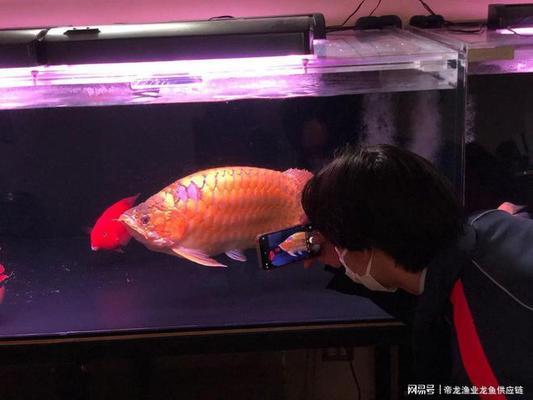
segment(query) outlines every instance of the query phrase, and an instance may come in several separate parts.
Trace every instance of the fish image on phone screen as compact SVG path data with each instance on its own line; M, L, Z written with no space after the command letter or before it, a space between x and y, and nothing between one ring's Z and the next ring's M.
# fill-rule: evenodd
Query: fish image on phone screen
M258 248L261 267L264 269L269 269L278 268L293 263L304 260L312 256L315 253L309 248L308 240L312 230L310 225L304 226L300 225L283 230L262 235L258 239Z

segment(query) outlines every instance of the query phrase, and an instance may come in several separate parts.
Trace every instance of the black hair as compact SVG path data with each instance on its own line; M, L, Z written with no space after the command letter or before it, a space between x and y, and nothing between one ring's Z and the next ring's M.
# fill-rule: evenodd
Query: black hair
M373 247L382 250L408 271L415 272L423 269L441 248L453 241L462 232L464 219L462 208L449 181L436 170L430 162L418 155L402 148L384 144L365 147L347 147L340 151L333 160L308 181L302 193L302 206L309 219L322 234L336 246L350 250L361 250Z

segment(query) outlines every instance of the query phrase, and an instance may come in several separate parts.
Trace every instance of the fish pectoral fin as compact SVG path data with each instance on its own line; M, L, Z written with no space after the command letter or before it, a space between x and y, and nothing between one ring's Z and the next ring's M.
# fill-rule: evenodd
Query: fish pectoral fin
M179 256L201 265L213 267L227 267L226 265L222 264L214 259L211 258L205 253L200 250L190 249L179 247L172 249L172 252Z
M247 260L246 256L244 254L241 250L235 249L236 250L231 250L226 252L225 254L230 258L234 260L242 262L246 262Z

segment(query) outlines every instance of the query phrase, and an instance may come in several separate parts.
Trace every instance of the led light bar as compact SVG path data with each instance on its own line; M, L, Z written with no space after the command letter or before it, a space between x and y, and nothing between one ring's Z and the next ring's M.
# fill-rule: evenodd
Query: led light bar
M208 80L287 75L296 75L305 73L305 67L315 56L291 55L274 57L257 57L226 59L194 60L130 63L84 64L42 66L27 68L14 68L0 69L0 87L33 87L55 85L82 85L116 83L128 83L135 87L146 86L154 87L163 86L173 86L199 82Z
M111 63L136 63L141 62L282 56L289 55L313 54L313 39L326 39L325 21L322 13L302 15L247 18L227 18L214 20L131 25L123 24L86 27L58 27L50 29L16 30L0 30L0 68L13 68L40 65L61 65Z
M325 37L325 23L322 14L309 15L255 18L220 19L216 20L132 25L110 25L94 27L60 27L49 30L42 43L47 65L111 63L188 60L276 56L300 54L311 54L313 39Z

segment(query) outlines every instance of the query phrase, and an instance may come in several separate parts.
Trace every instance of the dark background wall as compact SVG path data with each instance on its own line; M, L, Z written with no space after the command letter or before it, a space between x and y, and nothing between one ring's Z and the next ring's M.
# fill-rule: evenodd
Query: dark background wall
M533 206L533 124L533 74L515 74L513 75L492 75L471 77L469 83L471 125L467 136L468 140L466 148L466 194L467 204L470 210L496 208L503 200Z
M62 108L0 112L0 234L81 235L107 206L122 198L138 193L145 199L177 179L197 170L215 166L250 165L283 170L296 167L316 171L331 158L335 149L347 143L395 143L413 149L433 161L453 180L457 178L460 165L460 149L454 141L453 91L382 94L277 100L246 100L233 102L81 108Z

